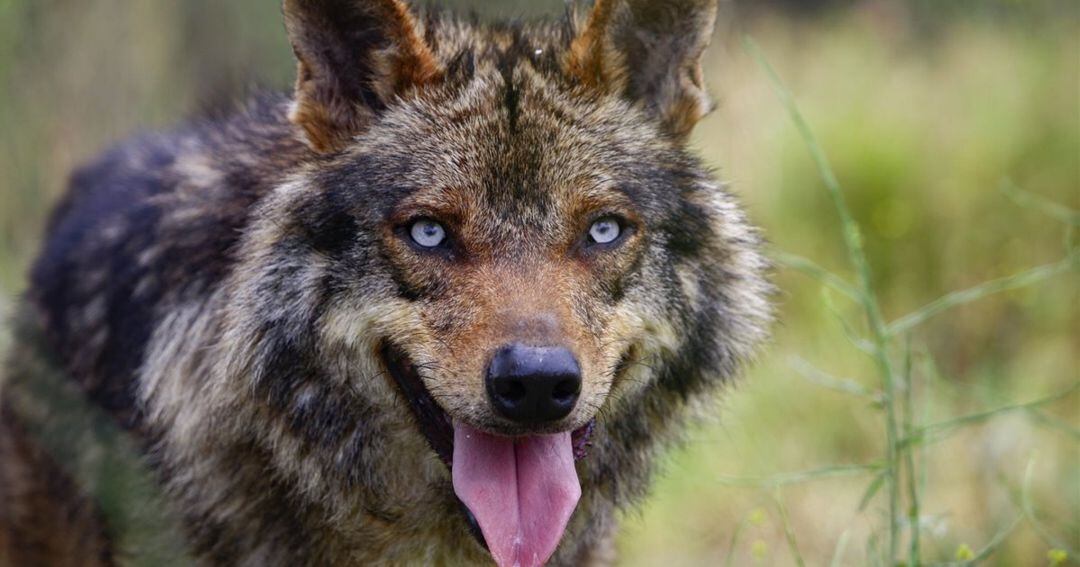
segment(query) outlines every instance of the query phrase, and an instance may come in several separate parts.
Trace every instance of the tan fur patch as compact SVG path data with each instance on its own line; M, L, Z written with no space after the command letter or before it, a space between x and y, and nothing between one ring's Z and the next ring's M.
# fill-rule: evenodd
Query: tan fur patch
M611 49L610 45L609 32L620 0L596 0L584 29L573 41L567 55L566 63L569 74L577 77L587 86L609 92L621 90L621 80L625 74L623 63Z

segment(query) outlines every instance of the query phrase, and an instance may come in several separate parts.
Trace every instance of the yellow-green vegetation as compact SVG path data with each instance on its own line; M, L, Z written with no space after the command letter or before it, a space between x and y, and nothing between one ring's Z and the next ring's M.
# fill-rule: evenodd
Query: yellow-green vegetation
M1080 556L1080 305L1076 227L1080 208L1080 42L1078 9L1065 2L951 2L938 13L931 2L867 2L811 17L725 9L706 73L721 106L696 130L694 146L743 199L768 235L777 265L779 321L772 346L718 404L718 420L695 427L685 447L674 454L644 511L626 518L619 548L624 565L1073 565ZM209 99L232 98L254 82L287 89L293 69L276 10L257 0L165 2L0 0L0 314L20 290L48 210L72 167L134 130L166 126ZM511 15L526 3L504 2L480 8Z
M915 37L873 14L851 13L809 26L782 19L767 19L748 29L749 42L729 37L712 74L725 106L699 131L699 146L733 181L773 240L782 294L777 341L736 391L723 401L720 422L702 426L675 458L642 517L629 518L621 545L629 565L773 565L1066 564L1075 559L1080 539L1080 411L1077 280L1080 257L1073 233L1080 221L1080 165L1077 37L1050 23L1036 30L1009 22L951 23L931 37Z

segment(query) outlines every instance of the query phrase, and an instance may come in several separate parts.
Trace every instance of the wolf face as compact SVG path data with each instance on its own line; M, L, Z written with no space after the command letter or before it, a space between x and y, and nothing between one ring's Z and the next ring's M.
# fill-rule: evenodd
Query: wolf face
M222 561L475 561L489 552L499 565L575 564L600 555L614 528L614 511L644 494L655 454L672 441L691 410L729 377L766 335L768 285L758 237L733 199L685 149L690 128L710 109L699 64L715 20L716 0L599 0L586 17L572 11L561 25L477 27L438 13L415 17L400 0L285 0L283 13L299 66L294 98L193 138L169 160L183 181L155 177L153 241L132 252L151 275L171 274L148 309L154 318L132 386L167 482L202 556ZM221 254L164 253L217 247ZM79 360L109 356L109 344Z
M404 398L431 448L453 471L453 487L476 521L497 562L504 565L543 563L553 552L582 491L573 460L583 455L595 420L618 416L615 398L635 399L664 377L684 396L699 388L697 375L723 374L757 337L764 311L759 259L747 248L754 238L728 200L683 148L685 135L710 105L703 92L699 60L710 36L716 2L690 1L659 6L644 2L599 2L581 31L507 27L461 33L460 24L418 23L399 2L288 1L284 13L301 68L291 118L321 157L298 173L264 205L241 258L228 333L246 329L226 343L263 356L239 365L304 429L311 399L349 399L350 389L364 399ZM282 359L306 358L305 370L328 376L316 387L278 376ZM341 392L304 395L305 389L334 388ZM684 374L673 374L679 358L690 361Z

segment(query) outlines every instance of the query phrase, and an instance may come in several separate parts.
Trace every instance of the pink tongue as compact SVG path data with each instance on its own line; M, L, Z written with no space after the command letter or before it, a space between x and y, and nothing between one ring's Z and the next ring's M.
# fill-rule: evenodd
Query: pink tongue
M499 567L527 567L540 566L553 554L582 492L574 465L571 433L511 439L490 435L463 424L455 424L454 441L452 475L455 492L476 518L492 555Z

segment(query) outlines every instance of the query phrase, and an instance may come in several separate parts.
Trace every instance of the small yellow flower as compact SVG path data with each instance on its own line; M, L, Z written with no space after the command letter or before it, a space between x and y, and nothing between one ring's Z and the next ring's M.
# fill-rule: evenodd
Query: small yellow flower
M767 517L765 510L762 508L757 508L751 512L749 519L750 523L755 526L760 526L765 524Z
M1068 558L1068 554L1065 550L1059 549L1052 549L1048 551L1047 556L1050 567L1057 567L1065 564L1065 563Z
M752 555L756 561L760 563L766 558L768 551L768 547L765 541L759 539L753 542L751 549Z
M961 561L968 561L974 559L975 555L971 548L966 544L962 544L956 549L955 556L956 560Z

